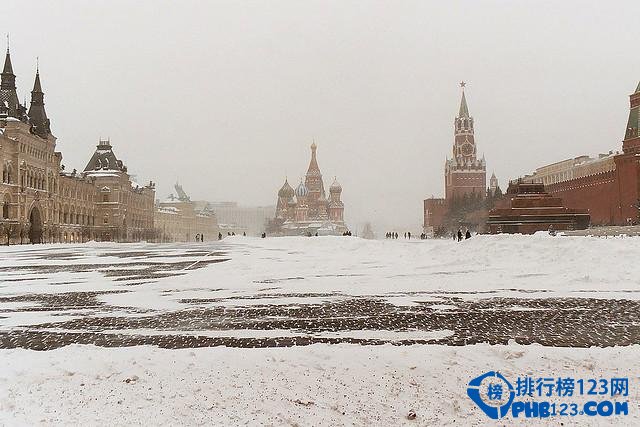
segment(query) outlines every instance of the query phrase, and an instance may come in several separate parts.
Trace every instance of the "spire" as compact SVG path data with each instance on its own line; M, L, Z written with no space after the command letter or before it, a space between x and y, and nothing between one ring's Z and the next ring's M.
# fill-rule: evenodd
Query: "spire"
M13 72L10 54L9 47L7 47L7 48L4 65L3 69L2 74L13 74Z
M464 88L466 84L463 80L460 84L460 85L462 89L462 96L459 110L458 117L465 118L469 118L469 113L465 95Z
M315 142L315 140L311 145L311 158L307 173L308 176L312 176L315 175L319 176L321 175L317 161L316 154L317 150L317 146Z
M21 107L17 95L15 81L16 76L13 72L9 48L8 43L3 70L0 76L0 104L4 103L7 107L7 113L10 117L21 118Z
M34 85L32 92L32 93L36 92L37 93L42 93L42 91L39 74L39 60L40 59L36 58L36 75Z
M39 73L39 64L37 63L35 79L33 89L31 92L31 103L28 114L29 122L33 127L32 132L46 139L48 134L50 134L50 123L44 107L44 94L42 90Z
M625 137L623 141L623 151L626 153L640 153L640 83L634 93L630 95L630 108L627 125L625 131Z
M7 48L6 52L5 61L2 73L4 78L4 74L10 75L14 75L13 71L10 54L9 41L9 35L7 32Z

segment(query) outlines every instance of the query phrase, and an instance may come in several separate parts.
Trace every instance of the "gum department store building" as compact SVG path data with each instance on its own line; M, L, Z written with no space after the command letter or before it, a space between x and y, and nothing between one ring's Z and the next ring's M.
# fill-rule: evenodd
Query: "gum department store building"
M49 120L44 107L44 94L41 86L39 72L36 72L29 108L19 103L9 49L7 49L0 85L0 167L2 171L2 181L0 185L0 236L2 243L83 242L88 240L117 241L134 241L154 238L154 185L151 181L146 187L135 184L127 172L127 167L115 156L109 141L100 141L95 152L83 172L65 171L62 163L62 154L56 150L56 137L52 134Z

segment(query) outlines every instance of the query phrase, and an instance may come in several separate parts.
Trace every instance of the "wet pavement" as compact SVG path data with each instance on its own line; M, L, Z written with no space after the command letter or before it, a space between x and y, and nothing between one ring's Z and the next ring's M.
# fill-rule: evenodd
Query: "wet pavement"
M353 295L337 292L289 292L277 285L286 279L266 279L259 281L259 293L228 296L223 288L203 287L202 296L176 297L178 308L149 309L110 304L105 297L143 290L163 279L177 288L158 290L162 295L180 295L181 277L195 270L206 268L214 276L219 264L233 258L224 245L197 249L179 246L127 251L117 247L87 251L58 247L54 250L17 252L4 257L21 257L22 264L0 268L0 289L11 290L0 295L0 348L54 349L71 344L90 344L107 347L150 345L173 349L218 346L243 347L281 347L322 343L354 343L364 345L381 345L441 344L455 346L479 343L506 344L510 339L522 344L538 343L547 346L578 347L627 345L640 343L640 300L620 298L566 297L544 296L544 290L534 292L513 290L519 297L504 297L495 291L477 292L399 292L375 295ZM69 289L90 284L97 276L112 284L111 289L47 292L47 286L61 286ZM18 292L20 284L46 283L41 292ZM301 275L288 280L306 280Z
M438 296L439 302L420 303L414 306L399 306L386 302L384 298L339 296L339 300L315 304L288 304L202 308L192 307L177 311L132 317L109 315L110 307L96 300L96 293L71 293L54 295L30 295L0 298L0 302L29 302L35 305L16 311L82 309L91 310L91 315L77 319L45 323L32 327L0 332L0 348L22 347L38 350L55 348L74 343L114 347L137 345L155 345L165 348L221 346L244 347L271 347L345 342L372 345L390 343L400 345L432 343L451 345L462 345L479 343L506 344L510 339L522 344L538 343L548 346L580 347L626 345L640 343L640 301L580 298L555 299L487 298L472 301L452 296ZM448 331L449 336L427 339L383 338L353 338L353 331ZM290 297L301 299L308 297L324 298L328 295L279 294L277 298ZM240 334L252 330L254 337L228 336L229 331ZM275 331L283 336L260 336L260 332ZM187 304L197 306L201 301L191 300Z

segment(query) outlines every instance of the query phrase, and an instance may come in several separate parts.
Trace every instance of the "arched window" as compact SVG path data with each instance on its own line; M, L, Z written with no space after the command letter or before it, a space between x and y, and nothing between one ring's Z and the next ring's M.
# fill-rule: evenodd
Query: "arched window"
M6 200L3 204L2 209L2 218L4 219L8 219L9 217L9 204Z

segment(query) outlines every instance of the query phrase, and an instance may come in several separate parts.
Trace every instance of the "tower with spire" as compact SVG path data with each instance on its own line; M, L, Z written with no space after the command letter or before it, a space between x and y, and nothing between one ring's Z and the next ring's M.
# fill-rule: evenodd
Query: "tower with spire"
M484 198L486 190L486 163L484 157L477 159L477 148L474 136L474 118L470 115L466 97L465 90L466 82L460 82L462 93L458 115L454 118L454 141L452 149L452 157L445 162L445 199L450 200L457 199L469 196Z
M28 112L29 122L31 124L33 133L45 139L46 139L51 132L50 127L50 122L47 116L44 106L44 94L41 85L39 71L39 64L36 68L36 74L33 89L31 92L31 104Z
M633 93L630 96L630 108L629 115L625 132L625 136L623 142L623 151L626 153L632 153L636 154L640 153L640 82Z
M16 76L13 71L9 46L7 43L7 47L3 69L0 75L0 117L10 117L25 121L26 116L26 109L20 104L16 89Z
M308 198L309 210L309 214L314 217L319 215L320 211L326 212L326 206L320 206L320 204L326 205L326 196L322 179L322 175L317 162L317 146L314 141L311 145L311 158L305 178L305 185L309 192Z

